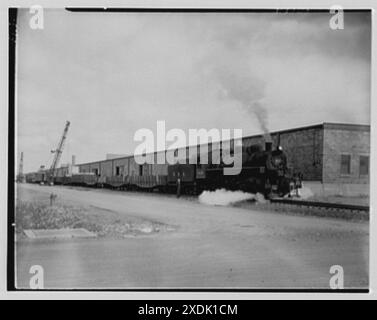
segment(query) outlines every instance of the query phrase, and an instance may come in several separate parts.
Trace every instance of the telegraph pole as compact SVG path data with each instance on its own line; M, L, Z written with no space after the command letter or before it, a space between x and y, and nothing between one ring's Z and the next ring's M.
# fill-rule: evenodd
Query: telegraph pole
M23 173L23 152L21 152L19 164L18 170L17 181L18 182L22 183L25 182L25 177Z

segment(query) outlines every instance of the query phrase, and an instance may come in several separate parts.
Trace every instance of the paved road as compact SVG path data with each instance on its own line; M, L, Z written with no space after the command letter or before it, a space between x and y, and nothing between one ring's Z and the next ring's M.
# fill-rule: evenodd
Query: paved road
M24 288L29 286L29 269L31 265L40 265L44 267L45 288L201 288L205 287L238 288L329 288L330 270L331 265L341 265L344 270L344 288L366 288L368 284L368 252L369 226L367 222L360 223L322 218L282 215L276 213L262 212L240 208L207 206L191 200L177 199L169 196L90 189L74 189L63 187L47 187L25 184L20 187L21 195L31 189L46 193L54 191L62 201L94 206L128 215L137 216L177 226L177 231L141 237L127 238L122 240L102 239L71 240L37 243L18 243L16 247L17 285Z

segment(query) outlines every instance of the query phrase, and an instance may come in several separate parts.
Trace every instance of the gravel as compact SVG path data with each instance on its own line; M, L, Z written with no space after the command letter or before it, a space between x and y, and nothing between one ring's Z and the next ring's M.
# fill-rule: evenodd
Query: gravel
M88 207L67 205L59 203L52 205L38 201L22 201L17 201L15 218L16 226L16 234L18 239L25 239L26 237L23 231L29 229L45 229L80 228L84 228L92 232L96 233L98 237L119 238L126 238L132 236L150 235L164 231L171 231L175 229L159 222L149 220L121 215L111 211L95 207Z

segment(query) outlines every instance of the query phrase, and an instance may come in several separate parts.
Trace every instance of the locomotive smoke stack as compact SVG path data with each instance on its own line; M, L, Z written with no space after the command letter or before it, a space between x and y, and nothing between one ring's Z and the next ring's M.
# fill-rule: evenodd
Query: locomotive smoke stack
M265 147L265 151L272 151L272 138L269 132L266 132L264 135Z
M272 151L272 142L267 142L266 140L265 145L265 151Z

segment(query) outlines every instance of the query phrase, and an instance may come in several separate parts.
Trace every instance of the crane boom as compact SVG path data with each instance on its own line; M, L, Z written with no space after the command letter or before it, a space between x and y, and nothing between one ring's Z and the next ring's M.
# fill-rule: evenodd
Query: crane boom
M49 180L50 184L52 183L54 175L55 175L55 171L57 167L61 157L61 155L63 151L64 145L67 135L70 124L70 123L71 122L67 121L62 135L57 148L56 150L52 150L51 152L55 154L54 157L53 161L50 168Z

